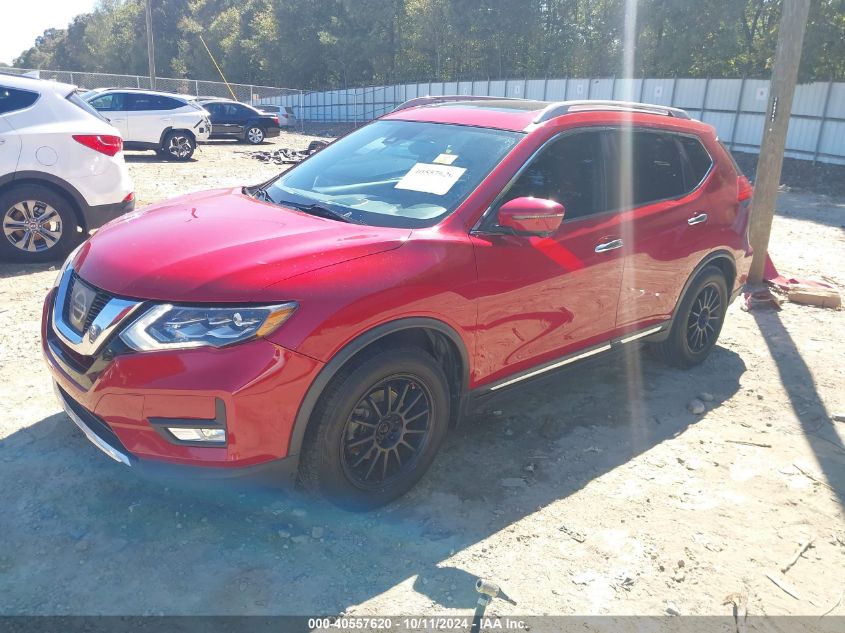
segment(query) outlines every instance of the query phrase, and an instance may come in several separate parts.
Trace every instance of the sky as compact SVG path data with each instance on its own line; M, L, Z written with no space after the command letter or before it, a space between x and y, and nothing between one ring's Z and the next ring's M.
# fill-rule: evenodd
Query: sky
M77 14L91 11L97 0L27 0L23 3L19 0L0 0L0 61L9 64L22 52L32 46L36 37L40 35L48 28L65 28L72 19Z

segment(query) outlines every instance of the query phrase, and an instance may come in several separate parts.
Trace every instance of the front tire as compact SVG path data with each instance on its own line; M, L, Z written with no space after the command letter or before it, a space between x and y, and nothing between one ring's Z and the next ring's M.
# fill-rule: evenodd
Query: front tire
M679 305L668 337L663 341L652 345L651 349L658 358L670 365L681 368L690 368L703 362L709 355L716 343L722 327L728 303L727 284L722 271L713 266L707 266L700 273L683 297Z
M257 126L250 126L245 132L244 138L247 143L255 145L263 143L265 139L265 132L261 127Z
M192 157L196 148L196 141L191 133L180 131L171 131L165 136L161 150L168 159L178 161L187 161Z
M385 505L404 494L418 482L429 467L447 431L450 409L449 387L445 374L434 358L418 347L378 351L338 374L327 387L316 407L306 436L300 470L300 481L306 489L321 494L338 506L353 510L365 510Z
M77 218L69 198L49 188L39 185L18 185L0 194L0 219L2 219L2 232L0 236L0 258L9 261L28 263L44 262L64 258L83 236L78 230Z

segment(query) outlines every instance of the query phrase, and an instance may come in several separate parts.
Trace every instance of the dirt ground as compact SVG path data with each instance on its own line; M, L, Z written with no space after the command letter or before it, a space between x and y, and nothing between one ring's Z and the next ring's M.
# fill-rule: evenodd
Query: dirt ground
M688 372L670 369L637 352L596 361L588 368L559 374L486 402L447 441L430 472L412 493L384 510L355 516L299 496L256 490L186 489L143 480L96 450L58 409L38 346L41 301L54 280L56 266L0 266L0 614L470 614L475 604L474 580L478 576L497 582L518 605L495 601L488 612L502 614L730 614L729 593L746 596L749 614L822 614L835 605L845 586L845 423L832 418L845 412L845 312L786 304L782 311L745 312L733 304L718 347L703 365ZM779 269L794 276L824 276L845 289L845 200L789 191L780 197L771 250ZM223 142L203 147L191 164L160 163L151 153L128 157L141 205L200 188L259 182L280 169L239 155L246 147ZM814 544L783 577L794 598L765 576L787 562L801 542L815 536ZM304 148L312 137L287 134L267 145ZM705 401L706 413L694 416L686 406L697 396ZM843 602L830 615L845 615Z

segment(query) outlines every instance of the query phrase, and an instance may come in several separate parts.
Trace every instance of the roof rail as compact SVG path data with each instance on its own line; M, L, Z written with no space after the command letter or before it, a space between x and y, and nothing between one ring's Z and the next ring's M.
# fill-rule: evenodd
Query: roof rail
M449 102L464 101L491 101L514 100L522 100L508 97L468 95L429 95L427 96L419 97L406 101L394 108L391 112L395 112L410 108L419 106L432 105Z
M559 116L574 112L599 111L626 111L647 113L686 119L691 119L690 115L684 110L667 106L635 102L604 100L579 100L575 101L566 101L551 103L540 112L533 122L540 123Z

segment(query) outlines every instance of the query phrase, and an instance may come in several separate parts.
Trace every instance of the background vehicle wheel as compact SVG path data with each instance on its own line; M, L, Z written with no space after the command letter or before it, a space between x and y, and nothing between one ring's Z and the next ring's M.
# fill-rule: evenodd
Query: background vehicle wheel
M709 266L703 269L690 287L680 303L669 335L666 340L652 345L651 349L658 358L671 365L682 368L690 368L704 361L715 345L722 327L727 307L727 284L722 271L715 267Z
M325 141L315 140L310 142L306 151L316 153L324 148L329 144Z
M162 149L166 156L172 160L185 161L191 158L196 148L196 143L194 137L190 133L178 131L171 131L164 138Z
M430 355L418 348L410 347L377 352L337 375L325 390L315 410L306 436L300 468L300 481L306 489L321 494L337 505L352 510L370 509L386 504L402 495L417 483L429 467L445 435L448 426L450 402L448 382L442 369Z
M260 144L264 141L265 137L265 133L263 129L257 126L251 126L246 130L244 139L251 144Z
M0 195L0 218L2 218L2 234L0 234L0 259L22 262L43 262L63 258L84 237L78 230L77 220L70 199L48 188L38 185L19 185L8 190Z

